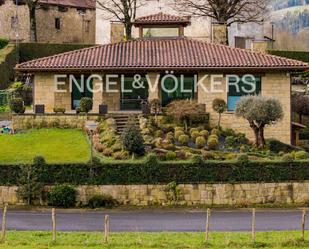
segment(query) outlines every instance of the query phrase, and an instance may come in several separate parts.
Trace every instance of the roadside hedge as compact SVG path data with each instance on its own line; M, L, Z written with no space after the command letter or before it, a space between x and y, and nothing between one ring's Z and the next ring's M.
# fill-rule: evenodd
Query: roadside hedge
M104 164L100 163L88 164L76 164L72 165L66 164L45 165L39 180L45 184L61 184L66 183L74 185L114 185L151 184L165 184L174 181L178 183L199 183L203 182L214 183L253 182L276 182L309 180L309 161L299 161L290 163L280 162L249 162L245 163L237 162L214 162L210 161L198 163L188 162L184 163L178 162L173 163L163 162L154 162L150 163L118 163ZM21 166L15 165L2 165L0 168L0 185L17 185L18 175Z
M42 43L21 43L19 46L19 53L20 61L21 63L27 61L43 57L54 55L56 54L70 51L89 47L93 46L95 45L85 44L64 44Z
M274 50L269 50L268 53L274 55L280 56L288 58L302 61L307 62L309 62L309 52L307 51L292 51Z

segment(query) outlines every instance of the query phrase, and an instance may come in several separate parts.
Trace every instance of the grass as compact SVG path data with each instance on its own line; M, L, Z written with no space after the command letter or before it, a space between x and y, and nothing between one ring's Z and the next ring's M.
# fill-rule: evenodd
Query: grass
M159 233L112 233L108 244L103 244L103 233L93 233L79 232L80 233L67 232L57 233L57 240L55 243L51 242L51 233L47 232L23 232L9 231L7 234L7 241L0 245L0 249L45 249L49 248L62 249L97 249L101 248L116 249L123 249L127 248L132 249L191 249L214 248L218 249L227 248L231 249L235 248L284 248L288 249L295 248L309 248L309 241L302 242L299 238L301 232L284 231L286 232L263 232L257 233L257 238L256 243L252 243L250 239L250 233L222 233L218 232L210 233L210 239L209 243L204 243L204 233L169 233L165 232ZM309 237L309 231L305 234Z
M39 155L44 157L48 163L75 163L88 161L90 157L90 147L86 136L82 131L75 129L38 129L34 130L29 130L24 133L19 133L14 135L4 134L0 135L0 164L15 164L32 162L34 157Z

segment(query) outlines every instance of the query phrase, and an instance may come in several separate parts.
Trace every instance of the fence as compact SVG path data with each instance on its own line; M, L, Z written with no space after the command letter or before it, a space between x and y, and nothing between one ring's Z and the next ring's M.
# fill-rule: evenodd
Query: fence
M212 214L214 212L208 208L206 214L204 218L204 241L207 242L211 241L211 234L212 224L215 219ZM257 232L256 226L258 219L257 212L255 208L251 209L253 210L248 210L246 214L250 215L251 220L251 224L248 224L248 231L252 231L251 232L250 240L251 238L252 243L256 243L256 230ZM110 232L110 216L102 213L102 217L101 222L101 228L103 243L109 243ZM57 235L57 221L64 217L57 217L56 209L52 207L50 216L51 224L50 230L52 235L51 240L56 243ZM300 232L301 240L305 242L306 218L306 209L301 209L303 210L298 210L299 214L300 222ZM8 205L5 205L3 209L2 222L2 226L0 242L6 242L7 221L7 217ZM222 217L220 220L221 224L223 222ZM122 226L125 225L120 222ZM148 220L150 219L146 219L145 222ZM130 218L130 223L132 220Z

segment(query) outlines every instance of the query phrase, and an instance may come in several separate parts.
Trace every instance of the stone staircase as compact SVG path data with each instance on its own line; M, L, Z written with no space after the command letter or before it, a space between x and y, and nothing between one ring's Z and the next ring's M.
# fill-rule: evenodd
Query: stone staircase
M122 134L130 118L134 118L134 123L138 126L139 126L139 122L138 117L137 115L121 114L113 114L113 116L111 116L115 119L117 126L117 132L118 134Z

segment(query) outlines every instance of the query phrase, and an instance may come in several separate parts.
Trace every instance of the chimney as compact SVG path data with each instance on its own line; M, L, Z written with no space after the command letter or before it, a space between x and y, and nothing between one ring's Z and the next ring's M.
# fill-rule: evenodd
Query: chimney
M211 28L211 42L215 43L220 44L226 45L227 37L226 38L227 32L227 25L222 23L212 23Z
M110 33L111 39L111 43L115 43L119 42L124 41L124 24L119 22L111 22L111 35Z
M212 43L221 44L226 45L227 37L227 25L225 24L216 23L212 23Z

